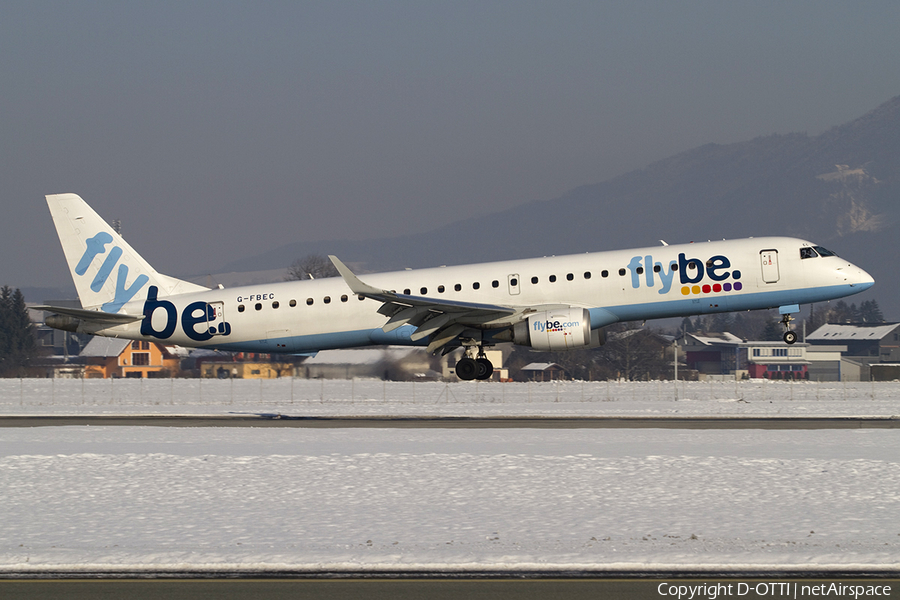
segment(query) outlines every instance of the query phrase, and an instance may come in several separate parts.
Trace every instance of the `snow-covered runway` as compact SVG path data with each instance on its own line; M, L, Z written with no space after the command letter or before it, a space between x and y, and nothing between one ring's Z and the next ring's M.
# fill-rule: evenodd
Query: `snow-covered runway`
M0 430L0 569L10 571L77 569L445 569L579 569L732 568L899 569L900 557L900 436L896 430L554 430L178 428L130 427L53 427ZM873 412L844 401L845 415ZM559 414L570 414L574 404L562 401ZM636 397L636 407L654 402L652 398ZM891 402L884 393L878 397L883 409ZM503 403L486 403L495 415ZM506 412L520 412L521 404L512 403ZM462 412L478 411L470 402ZM620 403L615 414L629 411Z

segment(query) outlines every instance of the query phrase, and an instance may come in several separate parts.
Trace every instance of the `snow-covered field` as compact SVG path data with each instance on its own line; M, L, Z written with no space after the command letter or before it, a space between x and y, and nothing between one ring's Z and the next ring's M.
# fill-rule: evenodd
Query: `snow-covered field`
M0 570L120 569L506 569L513 568L568 569L735 568L900 569L900 429L774 430L347 429L99 427L0 428ZM0 414L218 413L244 411L314 414L807 415L900 415L900 384L684 384L675 399L674 384L519 384L383 384L379 382L324 382L324 391L322 382L201 382L194 381L96 382L55 382L50 396L47 381L0 381Z
M224 414L236 412L257 412L312 415L390 415L525 416L529 415L644 416L752 415L757 416L900 416L900 383L849 383L771 382L766 380L718 382L554 382L540 383L428 382L410 383L373 380L311 380L286 378L274 380L211 380L189 379L139 380L108 379L104 380L0 379L0 414Z

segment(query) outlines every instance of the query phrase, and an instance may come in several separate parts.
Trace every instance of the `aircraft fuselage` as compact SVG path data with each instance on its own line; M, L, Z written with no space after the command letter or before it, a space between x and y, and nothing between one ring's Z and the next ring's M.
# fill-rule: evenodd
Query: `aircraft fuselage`
M589 309L592 330L619 321L641 320L792 306L844 297L865 290L874 282L866 272L836 255L801 258L801 250L815 245L795 238L771 237L687 244L371 274L363 276L367 284L409 296L493 305L525 307L568 306ZM159 297L151 289L146 299L126 303L120 312L144 316L143 321L98 329L94 333L186 346L257 352L311 352L317 350L387 344L427 344L427 340L411 341L414 325L404 325L387 333L381 330L387 318L377 312L382 302L354 294L341 277L313 280L280 282ZM512 325L501 316L480 327L488 334Z

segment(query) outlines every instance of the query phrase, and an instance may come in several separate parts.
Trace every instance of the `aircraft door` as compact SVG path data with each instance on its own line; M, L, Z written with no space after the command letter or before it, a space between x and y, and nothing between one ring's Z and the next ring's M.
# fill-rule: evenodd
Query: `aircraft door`
M509 274L508 277L508 286L510 295L518 295L520 292L520 279L518 274Z
M779 281L778 251L773 249L768 250L764 250L760 252L761 262L762 276L764 283L775 283Z

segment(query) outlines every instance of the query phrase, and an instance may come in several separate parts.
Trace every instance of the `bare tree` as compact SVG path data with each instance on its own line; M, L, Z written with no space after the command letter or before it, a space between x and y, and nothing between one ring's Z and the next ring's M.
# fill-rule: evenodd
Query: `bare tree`
M573 379L594 380L616 379L621 378L632 380L665 378L670 375L672 357L668 353L672 341L652 330L637 328L637 323L621 323L607 327L607 344L597 348L581 349L559 352L539 352L520 346L516 347L506 364L518 380L525 380L521 367L530 362L555 362L564 368L568 377Z
M596 351L596 362L606 378L623 378L629 380L666 378L669 372L669 360L666 353L670 343L651 329L638 328L635 323L625 323L607 327L607 343Z
M337 270L328 258L318 254L309 254L302 258L296 260L289 266L285 281L298 280L317 279L329 277L334 277L339 275Z

